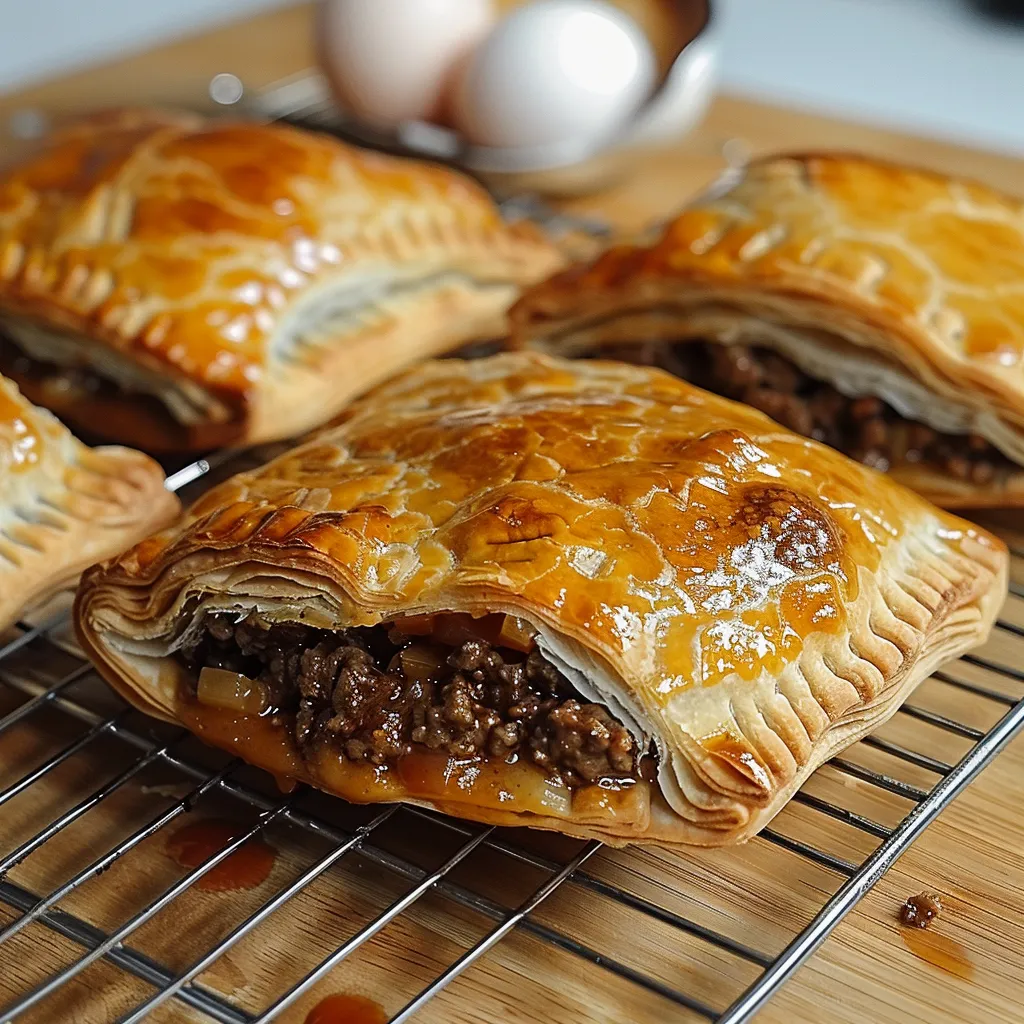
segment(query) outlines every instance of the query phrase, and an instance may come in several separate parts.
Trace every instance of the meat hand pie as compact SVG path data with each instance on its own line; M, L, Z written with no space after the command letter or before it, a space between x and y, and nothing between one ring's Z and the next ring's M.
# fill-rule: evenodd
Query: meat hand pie
M145 455L120 447L90 449L78 440L47 411L35 407L20 394L14 384L0 377L0 630L9 627L21 613L71 584L86 566L115 555L170 522L179 512L179 501L165 488L162 468Z
M781 156L753 163L731 191L682 211L650 248L616 247L591 265L575 268L530 291L514 311L516 341L559 355L603 355L657 365L710 390L761 408L777 421L891 474L932 500L948 507L1024 505L1024 203L977 184L851 156Z
M58 132L32 159L0 177L0 367L30 399L53 410L73 427L151 451L183 451L291 437L326 421L351 398L406 364L466 342L504 334L506 310L522 286L551 274L561 261L554 249L529 225L507 226L489 196L471 180L446 169L360 150L324 136L281 125L209 122L184 114L131 110L93 116Z
M984 639L1005 594L1008 555L1001 542L870 469L777 425L760 412L706 393L659 370L602 361L565 361L523 352L470 361L436 361L406 372L350 407L336 424L260 469L237 475L200 498L182 522L84 577L74 615L81 642L112 686L143 710L176 722L256 765L355 801L408 801L484 822L542 827L619 843L724 844L749 838L768 821L816 766L887 718L934 667Z

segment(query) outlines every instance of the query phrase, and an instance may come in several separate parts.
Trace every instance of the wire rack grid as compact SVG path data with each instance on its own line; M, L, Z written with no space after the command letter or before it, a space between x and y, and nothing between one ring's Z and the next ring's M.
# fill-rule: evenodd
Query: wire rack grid
M577 843L559 858L535 851L514 831L481 827L422 810L388 806L371 808L363 821L347 827L303 807L302 793L275 794L239 778L244 767L234 760L196 757L183 750L184 731L158 732L104 691L102 702L89 695L90 666L68 652L65 611L43 622L22 623L0 651L0 690L10 707L0 719L0 743L46 713L75 721L83 730L0 789L0 837L6 808L31 796L85 752L125 748L129 759L108 778L11 846L0 845L0 903L11 911L0 924L0 963L22 933L40 926L69 940L77 952L64 964L19 992L0 1011L0 1023L29 1014L101 959L146 984L145 996L111 1020L139 1022L167 1003L187 1007L201 1018L235 1024L276 1019L337 967L430 896L480 914L488 925L391 1015L391 1022L406 1021L511 933L519 931L652 993L683 1017L733 1024L749 1020L940 812L1024 725L1024 672L980 654L968 655L929 682L972 704L964 718L974 722L1006 709L987 729L941 713L942 699L906 704L897 716L909 727L932 729L967 745L954 764L910 744L875 735L857 745L932 778L931 786L910 782L897 771L878 771L849 751L827 767L911 808L892 826L817 793L812 779L793 803L816 818L859 833L868 843L856 862L837 852L835 843L809 841L784 826L765 829L750 848L774 847L791 860L821 868L838 883L807 923L775 952L767 952L608 879L606 871L590 869L611 853L595 842ZM348 858L360 858L410 886L259 1008L242 1005L199 978L248 936L287 914L297 896ZM205 947L172 966L136 947L132 939L239 848L284 821L319 842L324 852ZM725 1007L643 970L535 915L545 899L568 886L613 902L641 930L653 924L746 963L755 974ZM76 892L194 809L213 791L255 813L252 823L224 841L219 849L111 927L101 927L65 906ZM60 884L38 892L15 877L19 867L54 845L63 833L113 800L157 764L186 782L188 791L110 846L79 857ZM456 878L458 869L485 849L532 870L540 879L514 906ZM400 814L407 839L428 828L451 835L455 846L432 869L376 840ZM1024 642L1024 589L1015 583L997 631L1010 643ZM172 484L194 483L210 471L209 462L198 462L175 474ZM7 666L28 661L33 677ZM683 875L689 870L685 855L674 855ZM52 672L39 668L59 661Z

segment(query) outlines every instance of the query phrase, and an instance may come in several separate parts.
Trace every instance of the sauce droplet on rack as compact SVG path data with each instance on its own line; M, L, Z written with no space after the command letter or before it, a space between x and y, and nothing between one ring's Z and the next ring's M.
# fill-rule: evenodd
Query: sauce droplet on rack
M250 839L196 882L194 888L212 892L252 889L262 884L270 874L277 852L262 840ZM209 820L203 820L185 825L168 838L166 849L167 855L183 868L192 870L220 851L244 831L244 827L234 823Z
M305 1020L305 1024L386 1024L388 1016L381 1005L373 1000L363 996L341 993L326 997L311 1010Z
M291 777L275 773L274 777L277 787L282 794L290 794L297 788L299 784L297 780Z

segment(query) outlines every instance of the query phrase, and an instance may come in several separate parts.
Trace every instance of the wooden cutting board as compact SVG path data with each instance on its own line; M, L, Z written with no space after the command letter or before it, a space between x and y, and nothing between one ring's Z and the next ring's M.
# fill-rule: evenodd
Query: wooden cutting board
M910 1022L1018 1022L1024 1019L1024 815L1019 794L1024 768L1024 738L1017 740L927 832L758 1018L772 1024L906 1024ZM779 149L855 149L975 176L1023 192L1024 163L1006 157L721 96L703 127L683 144L643 154L635 175L605 194L565 204L573 212L600 215L628 233L672 210L722 169L722 144L739 138L756 153ZM839 876L760 839L738 849L675 855L651 849L601 852L586 865L589 876L775 955L839 884ZM300 5L0 99L0 119L27 107L60 115L128 101L209 106L206 84L218 72L233 72L256 89L310 66L309 8ZM646 1022L700 1018L520 928L422 1011L418 1019L431 1022L554 1021ZM371 859L345 858L202 976L203 983L253 1014L409 886ZM721 1009L755 977L756 968L602 896L593 885L563 885L533 919L632 968ZM341 990L369 995L392 1014L493 924L487 917L431 894L346 961L281 1019L298 1022L320 997ZM270 877L256 890L232 894L189 891L132 938L133 946L169 967L181 969L328 848L323 840L295 826L276 823L266 837L277 852ZM10 873L10 881L28 891L46 893L184 792L181 775L156 767L141 774ZM0 856L126 765L131 752L105 742L87 746L46 779L0 809ZM113 928L182 873L165 854L166 829L64 901L61 907L104 929ZM101 962L24 1019L87 1022L113 1020L153 989ZM82 952L79 946L35 924L0 950L0 999L4 1002ZM0 737L0 789L82 732L55 711L33 716ZM480 850L457 872L457 883L513 907L545 877L496 851ZM457 835L403 811L380 832L380 847L430 870L453 851ZM777 830L858 862L874 844L871 838L795 804L777 820ZM909 805L826 765L807 789L892 826ZM911 949L895 921L901 901L925 888L943 894L948 908L924 944ZM900 715L881 730L885 737L947 761L957 760L966 742ZM1001 712L936 681L917 693L914 702L986 729ZM931 785L935 777L860 745L849 758L917 785ZM50 680L75 663L64 655L28 653L16 665L18 679ZM1004 665L1024 667L1024 641L1000 630L983 653ZM510 839L560 861L579 847L554 837L518 833ZM245 817L230 799L207 796L192 815L237 820ZM368 816L331 800L317 802L317 813L350 827ZM959 675L1018 696L1009 680L958 665ZM207 1020L174 1002L153 1014L154 1021ZM1020 516L1005 515L1000 530L1020 544L1024 531ZM1010 597L1003 617L1024 627L1024 598ZM0 716L22 699L0 685ZM17 915L0 904L0 928ZM1024 584L1024 560L1015 560L1015 579Z

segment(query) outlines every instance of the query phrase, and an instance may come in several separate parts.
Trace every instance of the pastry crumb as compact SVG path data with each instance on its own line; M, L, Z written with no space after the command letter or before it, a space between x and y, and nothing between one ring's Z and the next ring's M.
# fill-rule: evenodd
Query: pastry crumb
M908 927L921 928L927 928L938 917L942 910L942 904L937 894L921 893L917 895L909 897L901 907L899 913L899 919L901 924Z

